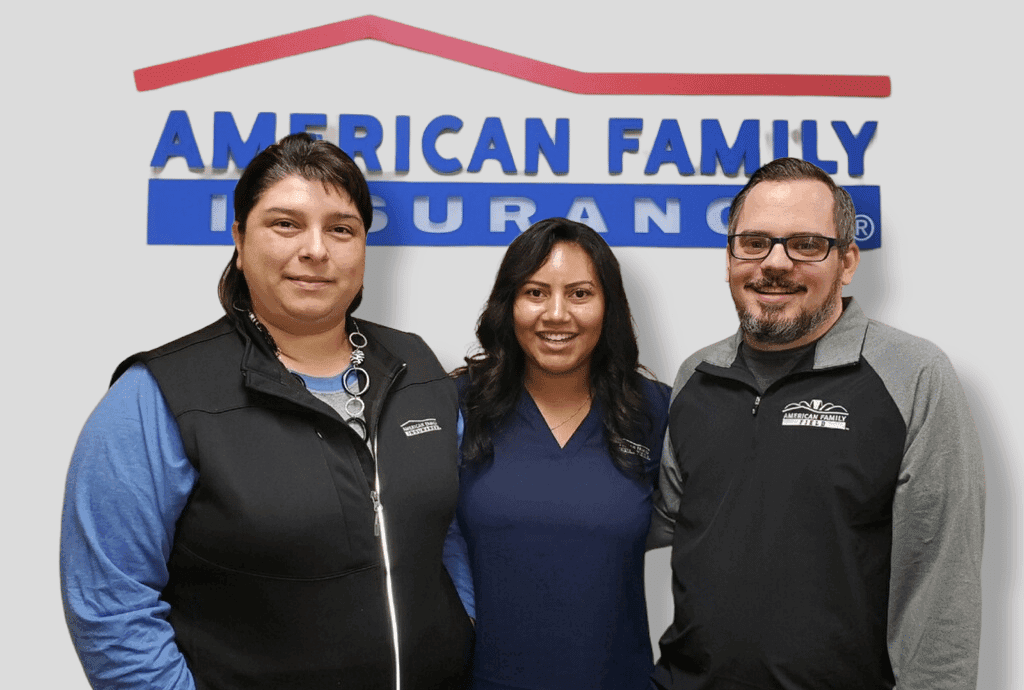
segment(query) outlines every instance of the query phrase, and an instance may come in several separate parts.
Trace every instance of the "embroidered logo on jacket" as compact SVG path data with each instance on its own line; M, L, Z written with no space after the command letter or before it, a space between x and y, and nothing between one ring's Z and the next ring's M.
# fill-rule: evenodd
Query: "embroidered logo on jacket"
M818 398L809 402L804 401L787 404L783 411L782 426L808 426L847 430L846 420L849 413L844 407L830 403L825 403Z
M417 435L435 431L440 431L441 429L437 422L436 418L430 418L421 420L408 420L400 426L407 437L411 437Z
M631 441L627 439L625 439L617 444L620 449L629 454L632 454L638 456L646 461L650 461L650 449L643 445Z

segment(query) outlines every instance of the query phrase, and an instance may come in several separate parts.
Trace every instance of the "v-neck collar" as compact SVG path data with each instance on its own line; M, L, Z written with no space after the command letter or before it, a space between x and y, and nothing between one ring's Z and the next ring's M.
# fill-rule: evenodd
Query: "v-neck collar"
M600 404L596 397L592 399L589 411L564 446L560 446L529 391L523 386L517 404L517 411L527 423L536 428L539 437L546 438L553 451L561 455L570 456L576 453L579 449L601 424Z

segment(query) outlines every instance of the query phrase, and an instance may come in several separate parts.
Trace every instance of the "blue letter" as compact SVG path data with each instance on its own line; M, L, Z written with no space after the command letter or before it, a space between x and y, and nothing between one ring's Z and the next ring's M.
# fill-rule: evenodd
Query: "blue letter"
M775 120L773 123L773 159L785 158L789 156L788 136L788 121L784 120Z
M493 159L500 162L503 172L507 174L513 174L517 172L512 155L500 118L488 116L485 120L475 149L468 168L468 172L479 172L482 166L483 161L487 159Z
M316 114L294 113L290 115L290 126L289 133L292 134L306 132L314 139L317 140L323 139L321 135L313 132L307 132L308 127L326 128L327 124L327 118L326 114Z
M395 157L395 172L401 172L405 173L409 172L410 130L410 116L396 116Z
M845 121L833 121L832 126L847 153L848 159L848 172L850 176L862 176L864 172L864 157L866 149L872 139L877 127L877 121L866 121L857 135L853 135L849 127Z
M358 115L344 114L339 116L339 147L354 159L357 155L363 158L368 172L380 172L382 169L375 150L382 144L383 132L381 124L375 117L368 115Z
M741 160L744 164L744 173L749 176L760 167L759 120L744 120L740 127L735 143L732 147L728 147L718 119L704 119L702 123L702 140L701 171L702 175L714 175L717 167L716 160L721 162L723 173L727 175L738 175Z
M557 175L563 175L569 173L569 120L565 118L556 119L556 134L554 139L551 138L540 118L527 118L525 122L525 173L530 174L538 173L539 153L543 153L553 173Z
M432 120L425 128L422 138L422 149L425 160L434 171L440 174L451 174L459 172L462 168L461 162L457 158L447 159L441 156L436 149L436 141L440 135L449 132L456 133L461 130L463 123L459 118L449 115L442 115Z
M639 140L634 138L626 138L626 133L634 133L639 134L642 130L644 120L637 118L610 118L609 123L609 133L608 166L609 174L621 174L623 170L622 160L624 152L637 152L639 148Z
M651 153L644 171L648 175L652 175L658 172L663 164L672 162L676 165L679 175L693 175L695 171L690 160L677 120L662 120Z
M229 157L234 159L236 166L240 170L247 166L254 157L263 149L273 144L276 140L276 114L271 112L258 113L248 139L243 142L231 112L214 112L214 146L212 167L216 169L227 169Z
M184 157L190 169L203 169L204 165L186 111L178 110L170 112L164 128L151 161L151 166L157 168L163 168L171 157Z
M836 161L825 161L817 159L817 122L814 120L804 120L801 124L802 156L804 160L817 166L829 174L836 174L838 167Z

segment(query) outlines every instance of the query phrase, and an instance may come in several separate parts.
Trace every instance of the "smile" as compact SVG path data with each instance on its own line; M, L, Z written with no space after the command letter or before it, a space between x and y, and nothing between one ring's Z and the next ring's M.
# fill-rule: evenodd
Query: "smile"
M795 294L805 291L805 287L801 285L788 281L775 281L761 280L748 283L745 287L763 296L782 296Z
M333 285L333 281L323 278L312 276L304 276L300 277L291 277L287 280L302 294L317 294L326 290Z
M554 343L559 343L566 342L573 339L579 335L576 333L557 333L543 332L536 335L543 340Z

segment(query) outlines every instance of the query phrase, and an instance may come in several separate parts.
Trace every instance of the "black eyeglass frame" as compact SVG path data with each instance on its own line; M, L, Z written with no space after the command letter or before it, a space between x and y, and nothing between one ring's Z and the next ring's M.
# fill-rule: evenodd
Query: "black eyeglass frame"
M781 244L787 256L791 261L805 263L818 263L826 260L834 247L844 247L850 243L842 242L836 238L813 234L803 234L784 237L773 237L767 234L755 233L736 233L727 235L727 242L730 254L735 259L745 261L762 261L770 255L776 244ZM788 243L792 240L808 238L808 237L826 241L829 247L821 259L810 259L794 257L790 253ZM762 238L770 242L766 252L762 256L754 257L737 256L734 249L734 239L742 236Z

